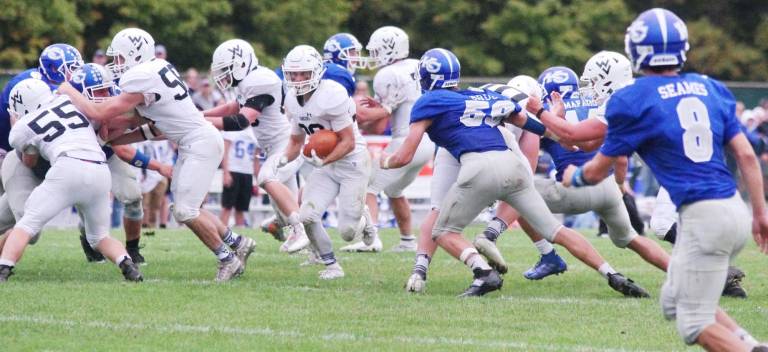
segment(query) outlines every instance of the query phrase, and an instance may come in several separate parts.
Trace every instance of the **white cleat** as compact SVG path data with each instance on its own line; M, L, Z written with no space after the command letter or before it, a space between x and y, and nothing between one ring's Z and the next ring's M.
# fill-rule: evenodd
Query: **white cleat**
M316 252L311 247L308 247L307 259L303 262L299 266L304 266L319 265L323 264L322 260Z
M502 274L505 274L508 270L508 265L494 242L490 241L484 234L478 234L473 242L474 246L480 254L481 254L488 260L488 264Z
M303 249L309 245L310 241L305 231L303 224L298 224L296 225L288 225L283 228L283 233L289 234L288 235L287 239L281 246L279 251L284 252L291 254L295 253Z
M363 213L365 224L362 231L362 242L367 246L373 245L377 241L381 242L378 238L378 229L370 214L368 206L365 206Z
M423 293L426 288L426 280L420 275L416 273L412 273L405 285L406 292L413 293Z
M339 264L336 263L326 267L327 268L319 272L319 278L323 280L331 280L344 277L345 276L344 272Z
M400 243L392 248L390 252L398 252L396 253L405 252L416 252L417 248L417 244L415 239L411 241L400 241Z
M254 251L256 247L256 241L246 236L241 236L241 241L237 248L235 248L235 254L242 264L244 271L248 260L251 255Z
M363 241L359 242L348 245L339 249L342 251L349 252L381 252L383 247L381 240L377 236L371 245L366 245Z

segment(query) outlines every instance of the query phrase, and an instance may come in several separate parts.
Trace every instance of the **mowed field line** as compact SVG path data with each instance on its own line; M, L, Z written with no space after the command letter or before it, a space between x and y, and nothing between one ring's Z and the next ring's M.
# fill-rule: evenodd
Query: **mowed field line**
M101 321L80 321L38 316L16 315L0 316L0 322L7 323L17 323L39 325L50 325L71 328L93 328L113 331L128 329L181 334L216 333L237 336L261 336L275 338L296 338L334 342L351 342L382 343L395 341L422 346L456 346L546 351L601 352L651 352L657 350L617 349L611 349L584 345L532 344L508 340L491 340L433 337L408 336L404 335L389 337L363 336L345 332L317 334L310 334L297 331L276 330L271 328L253 327L239 327L179 324L143 324Z

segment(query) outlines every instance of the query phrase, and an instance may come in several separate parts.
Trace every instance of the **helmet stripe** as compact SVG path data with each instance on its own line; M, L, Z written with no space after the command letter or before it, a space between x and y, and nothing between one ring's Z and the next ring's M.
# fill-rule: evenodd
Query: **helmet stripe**
M438 49L438 50L445 58L449 65L450 73L454 73L453 64L450 56L446 50L441 48L442 49Z
M667 48L668 36L668 31L666 17L664 11L658 8L653 10L655 14L659 23L661 33L663 41L663 52L666 52Z

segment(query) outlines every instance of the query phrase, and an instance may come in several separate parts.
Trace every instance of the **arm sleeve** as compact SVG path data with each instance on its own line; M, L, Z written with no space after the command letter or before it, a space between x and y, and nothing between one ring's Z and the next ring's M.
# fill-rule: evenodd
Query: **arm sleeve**
M732 138L742 132L741 124L736 116L736 100L731 91L721 83L715 80L711 80L716 89L720 97L721 103L720 105L723 113L723 140L724 144L728 144Z
M411 112L411 116L410 123L414 123L423 120L432 119L438 115L439 111L436 109L438 104L434 101L431 96L425 95L418 99L412 108Z
M644 140L648 138L648 134L654 130L648 124L646 120L633 116L631 107L621 99L611 99L606 105L605 115L608 126L607 134L603 145L600 150L604 155L612 157L621 156L628 156L638 149Z

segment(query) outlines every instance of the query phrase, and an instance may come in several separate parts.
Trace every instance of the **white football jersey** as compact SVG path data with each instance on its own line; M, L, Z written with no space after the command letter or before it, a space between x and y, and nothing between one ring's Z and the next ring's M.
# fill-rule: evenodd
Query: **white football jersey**
M346 89L335 81L323 79L308 101L304 105L300 105L293 89L287 92L285 100L285 110L291 121L292 128L291 135L310 135L320 130L325 129L336 132L352 125L355 140L355 148L349 155L363 152L367 153L367 145L359 131L358 127L353 118L356 112L356 107L354 101L347 93Z
M37 150L41 156L48 160L53 165L58 157L68 152L75 157L96 161L105 161L105 156L97 140L96 134L89 121L72 103L67 96L62 95L55 98L45 104L39 109L20 118L10 131L9 142L13 148L23 151Z
M264 148L272 148L280 143L284 143L289 137L290 133L290 122L281 111L280 106L282 99L282 91L283 83L274 71L262 66L257 66L259 67L251 72L236 86L237 100L241 107L245 104L246 100L255 97L262 95L270 95L275 100L272 104L264 108L257 120L257 124L253 128L253 133L261 146Z
M188 89L173 65L162 59L154 59L133 67L124 73L120 79L119 87L123 91L129 93L141 93L144 97L144 102L136 107L140 115L155 122L155 126L171 141L178 143L182 137L209 123L195 106L190 96Z
M417 71L419 61L415 59L405 59L384 67L377 72L374 78L373 87L376 100L391 112L391 129L393 138L406 137L409 131L411 109L421 95L421 89L418 81L415 75Z
M231 143L228 152L228 166L230 171L245 174L253 174L254 169L253 167L256 154L255 151L257 147L256 139L251 129L246 129L241 131L234 131L222 132L223 139Z
M490 90L505 96L509 98L520 106L524 108L527 103L529 96L516 88L511 86L500 84L485 84L479 88L481 88ZM514 135L515 141L519 142L520 139L524 131L520 128L510 123L503 123L504 127Z

